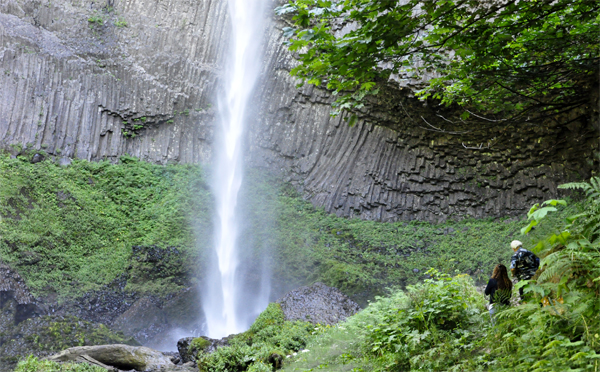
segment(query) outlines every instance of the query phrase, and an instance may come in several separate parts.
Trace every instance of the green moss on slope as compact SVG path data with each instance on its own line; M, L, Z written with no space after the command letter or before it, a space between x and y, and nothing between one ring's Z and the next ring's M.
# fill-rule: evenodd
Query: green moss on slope
M31 164L23 159L11 159L2 155L0 162L0 252L3 261L17 268L35 294L40 294L47 290L55 290L63 294L74 293L95 289L114 280L129 267L133 246L139 245L177 248L193 259L185 261L193 264L198 257L196 246L203 246L206 242L195 242L191 220L195 221L200 229L208 229L211 203L201 169L196 166L162 166L141 162L131 157L122 157L120 163L75 161L69 167L62 167L50 161ZM168 278L156 278L170 291L177 289L177 285L170 285Z

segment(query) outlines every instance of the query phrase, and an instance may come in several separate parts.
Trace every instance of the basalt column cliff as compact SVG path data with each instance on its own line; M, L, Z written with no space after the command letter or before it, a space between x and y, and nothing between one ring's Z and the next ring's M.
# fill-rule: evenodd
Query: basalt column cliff
M210 162L215 120L214 96L220 85L224 47L229 29L225 0L170 0L58 1L0 0L0 147L16 155L41 150L67 163L70 158L114 160L126 153L153 162ZM590 104L580 110L581 118L573 121L557 118L539 126L515 126L491 130L481 127L463 135L436 130L442 125L432 109L413 99L409 88L392 88L369 106L354 127L348 127L341 117L330 118L329 92L312 88L296 89L296 81L287 74L295 61L284 45L281 29L287 24L284 18L265 24L266 55L261 83L255 96L254 119L247 135L247 159L252 166L265 167L282 175L304 193L313 203L339 215L378 220L420 219L434 221L471 216L478 217L520 214L533 203L555 196L560 182L587 178L599 164L593 153L598 151L598 91L590 97Z

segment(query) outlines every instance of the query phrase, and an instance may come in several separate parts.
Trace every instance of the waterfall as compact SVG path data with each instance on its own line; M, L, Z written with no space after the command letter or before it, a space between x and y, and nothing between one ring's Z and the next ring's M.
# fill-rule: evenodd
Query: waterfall
M240 226L239 218L238 195L242 183L243 171L243 142L244 126L248 113L248 106L260 72L261 44L264 29L263 6L264 0L228 0L230 20L232 26L227 64L224 73L224 89L218 100L220 131L215 149L216 167L214 174L214 192L216 197L217 225L215 244L216 261L209 270L207 287L203 297L203 308L207 323L207 336L217 338L244 331L250 326L247 319L238 315L242 306L248 310L256 308L258 302L265 302L255 298L252 304L240 303L241 285L236 277L236 272L240 264L237 252Z

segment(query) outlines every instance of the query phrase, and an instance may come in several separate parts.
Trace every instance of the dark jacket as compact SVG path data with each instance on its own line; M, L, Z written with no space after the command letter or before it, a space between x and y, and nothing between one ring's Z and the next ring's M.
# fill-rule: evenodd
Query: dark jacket
M530 251L523 248L519 248L513 255L511 259L511 263L510 268L515 270L515 276L520 280L527 280L532 278L535 274L540 264L540 260L535 254Z
M490 304L499 303L505 305L510 305L510 299L512 294L510 290L504 289L502 290L498 289L498 282L496 279L490 278L486 287L485 292L486 295L490 295Z

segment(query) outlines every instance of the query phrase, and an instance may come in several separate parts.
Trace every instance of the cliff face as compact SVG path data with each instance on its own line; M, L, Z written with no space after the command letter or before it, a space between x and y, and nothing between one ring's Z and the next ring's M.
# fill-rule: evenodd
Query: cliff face
M2 0L0 19L1 70L0 111L0 140L3 146L22 145L43 148L50 154L88 159L114 158L126 153L156 162L178 161L189 162L208 161L214 114L210 108L223 50L222 45L227 30L226 1L118 1L106 3L87 1L24 1Z
M0 146L16 154L24 147L43 150L58 157L77 157L91 160L116 158L125 153L153 162L210 162L216 121L214 103L229 30L226 0L117 0L105 2L71 1L0 0ZM588 177L599 166L592 154L598 147L598 131L585 121L576 120L567 125L558 124L566 120L550 120L545 125L502 128L474 128L469 133L453 134L438 130L445 124L432 109L411 98L407 90L390 89L361 114L359 122L351 128L340 118L329 117L331 98L327 92L308 87L298 90L288 72L295 62L282 43L281 29L286 20L265 22L263 82L257 87L248 137L247 159L250 165L268 168L285 176L316 204L339 215L381 220L418 219L437 221L452 217L479 217L520 214L533 203L557 195L556 185L564 181Z

